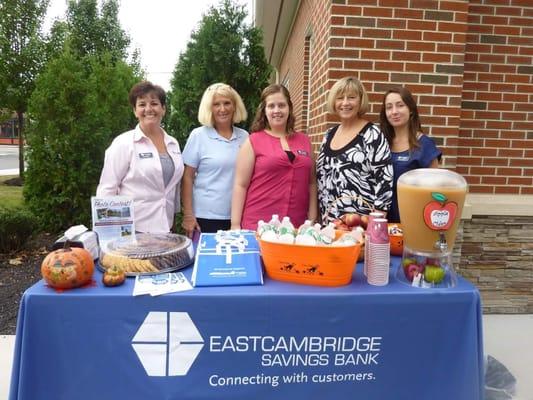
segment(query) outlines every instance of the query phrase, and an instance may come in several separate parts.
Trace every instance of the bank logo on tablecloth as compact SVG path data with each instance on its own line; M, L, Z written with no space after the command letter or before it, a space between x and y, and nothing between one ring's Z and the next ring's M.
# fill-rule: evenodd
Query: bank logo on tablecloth
M204 345L204 341L187 312L149 312L147 316L132 340L132 346L149 376L185 376Z

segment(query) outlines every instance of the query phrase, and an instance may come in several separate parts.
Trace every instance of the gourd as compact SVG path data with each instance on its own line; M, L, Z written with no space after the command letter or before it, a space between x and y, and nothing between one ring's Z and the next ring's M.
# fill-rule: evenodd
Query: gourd
M124 283L126 275L123 269L116 266L112 266L107 268L104 274L103 273L102 281L104 285L109 287L118 286Z
M397 256L403 256L403 232L400 224L390 223L388 226L389 233L390 247L390 254Z
M395 234L397 235L391 235L389 236L390 240L390 254L393 255L398 256L402 256L403 252L403 235L399 234Z
M78 287L86 284L91 281L94 270L94 262L90 253L86 249L75 247L71 247L66 241L65 247L51 252L46 256L41 265L41 273L43 278L49 286L59 289L69 289Z

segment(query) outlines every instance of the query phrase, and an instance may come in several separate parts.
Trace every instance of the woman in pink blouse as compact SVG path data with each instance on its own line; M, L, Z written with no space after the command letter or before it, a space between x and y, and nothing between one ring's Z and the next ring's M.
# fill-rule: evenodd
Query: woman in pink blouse
M231 222L232 229L256 229L258 220L270 220L273 214L278 214L280 218L288 216L296 227L302 224L306 219L315 220L317 216L317 201L314 159L311 143L306 134L294 131L294 122L293 107L288 90L283 85L273 84L263 90L261 98L251 130L253 132L241 147L237 160L235 180L232 199Z

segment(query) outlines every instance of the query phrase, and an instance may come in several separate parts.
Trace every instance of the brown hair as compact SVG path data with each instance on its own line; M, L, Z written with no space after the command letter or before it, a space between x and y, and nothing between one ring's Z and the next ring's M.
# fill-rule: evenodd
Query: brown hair
M251 128L251 132L261 131L265 129L271 129L267 119L265 111L266 105L266 98L273 94L282 93L286 99L289 107L289 113L287 121L286 129L289 134L294 131L295 119L293 112L293 104L291 100L289 92L286 87L280 84L271 84L262 91L260 104L257 108L255 116Z
M389 122L386 116L386 99L389 94L394 93L399 94L405 104L408 108L410 113L408 125L409 137L408 135L409 144L409 148L412 149L419 147L417 137L418 133L422 131L419 114L416 102L410 91L404 87L398 87L387 90L383 98L380 114L380 127L391 147L395 136L395 132L393 127Z
M146 95L152 92L158 98L162 106L165 107L166 105L166 94L163 88L148 81L143 81L134 85L131 89L129 93L129 101L133 108L135 108L137 99Z

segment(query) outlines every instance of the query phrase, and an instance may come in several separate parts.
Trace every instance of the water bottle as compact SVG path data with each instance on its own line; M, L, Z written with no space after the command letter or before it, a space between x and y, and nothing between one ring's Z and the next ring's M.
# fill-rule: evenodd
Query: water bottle
M264 220L259 220L257 225L257 229L256 232L259 237L261 237L264 232L270 228L267 223L266 224Z
M323 228L320 232L320 240L323 244L328 245L332 244L332 243L335 238L335 225L333 222L329 222L327 226Z
M276 234L279 234L279 228L281 224L279 217L277 214L273 214L271 220L269 221L269 225L271 225Z
M290 221L290 217L286 216L284 217L283 217L282 221L279 227L278 241L283 243L292 244L294 243L295 237L295 230L293 225Z
M261 219L258 223L257 233L261 239L261 240L273 242L277 241L278 237L277 233L275 232L274 227L270 223L266 223L262 220Z
M316 245L316 240L318 236L317 236L310 220L306 220L298 229L297 234L295 238L295 243L297 244L312 245Z
M298 229L297 235L298 233L298 235L303 233L304 232L308 229L312 227L312 224L310 220L305 220L304 224L302 224Z
M298 233L295 239L295 244L312 245L312 246L316 245L319 239L319 233L316 228L312 226L311 221L307 221L299 228ZM317 224L319 229L321 227Z

